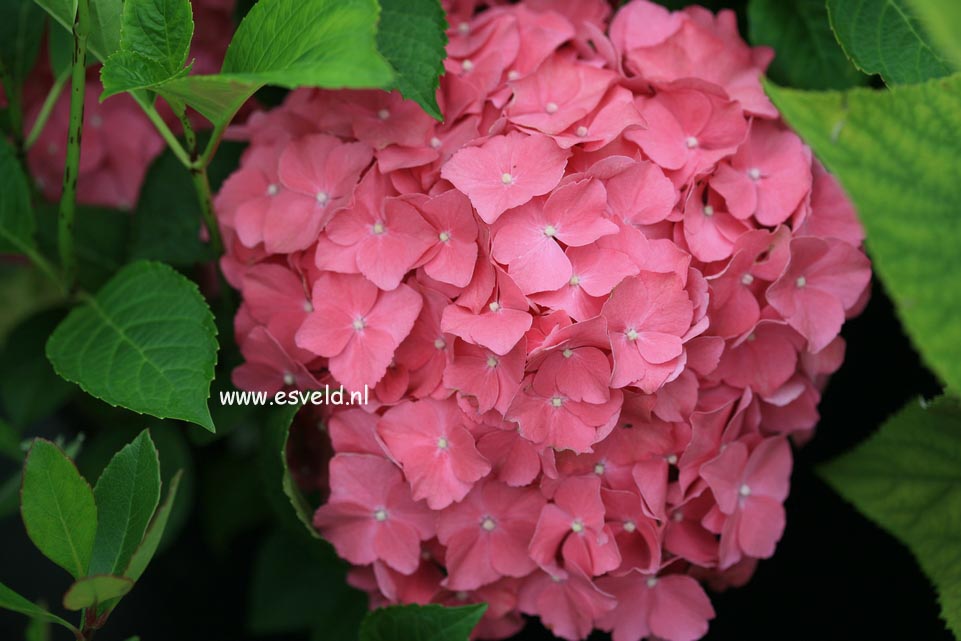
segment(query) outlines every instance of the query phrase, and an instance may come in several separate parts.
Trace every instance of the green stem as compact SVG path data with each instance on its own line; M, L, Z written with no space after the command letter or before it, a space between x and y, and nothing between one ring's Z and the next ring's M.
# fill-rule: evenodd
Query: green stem
M39 113L24 143L24 149L29 150L37 140L41 134L63 89L70 77L66 72L56 79L46 97Z
M211 245L218 257L223 253L224 248L217 220L213 208L213 199L206 167L193 167L190 171L198 198L204 222L210 236Z
M192 164L191 160L187 152L153 106L141 102L140 106L157 130L161 135L176 157L185 167L190 168Z
M76 208L76 194L80 155L86 79L86 45L89 14L88 0L79 0L73 29L74 37L74 52L72 61L70 119L62 195L60 202L58 229L58 245L64 276L68 286L72 286L76 271L76 259L74 243L74 223Z
M197 161L197 165L205 168L209 166L214 154L219 146L226 129L229 124L229 119L227 121L217 124L214 129L203 153Z

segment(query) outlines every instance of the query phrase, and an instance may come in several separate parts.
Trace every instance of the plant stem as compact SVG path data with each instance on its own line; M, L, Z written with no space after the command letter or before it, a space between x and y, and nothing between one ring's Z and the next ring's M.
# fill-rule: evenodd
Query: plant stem
M46 97L39 113L24 143L24 149L29 150L39 137L66 83L70 77L66 72L56 79Z
M209 166L213 156L219 146L226 128L229 123L229 119L227 121L217 124L214 129L203 153L196 163L205 168Z
M67 150L62 193L60 203L58 227L58 246L65 279L68 287L72 287L76 270L76 259L74 243L74 221L76 209L76 194L80 155L85 95L87 26L89 22L89 13L88 0L79 0L73 28L74 38L74 51L72 65L70 119Z
M217 220L213 208L213 199L206 167L192 167L190 171L198 198L204 222L210 236L211 245L218 257L223 253L224 248Z
M190 168L192 163L190 158L187 152L180 143L180 142L157 112L155 108L151 105L138 101L142 109L170 148L176 157L185 167Z

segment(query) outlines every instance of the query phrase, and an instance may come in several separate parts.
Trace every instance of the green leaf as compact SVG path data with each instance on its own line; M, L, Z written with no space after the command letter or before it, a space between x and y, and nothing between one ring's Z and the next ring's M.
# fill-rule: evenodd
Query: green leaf
M444 73L443 62L446 57L447 23L444 10L438 0L380 0L381 14L377 32L377 46L396 72L395 85L404 97L415 101L429 114L438 120L443 120L436 98L440 75Z
M134 259L160 260L177 267L189 267L215 258L209 245L202 241L200 231L202 217L190 175L169 148L155 160L148 170L133 219L132 247L131 252ZM208 170L211 187L215 192L224 178L237 167L244 145L230 141L221 143Z
M148 431L144 430L137 438L118 452L112 459L100 477L94 489L99 518L99 523L89 571L94 574L115 574L123 572L135 550L139 546L160 499L161 480L158 453Z
M0 5L0 67L3 67L14 83L19 84L27 77L35 62L38 52L44 25L44 14L32 0L4 0Z
M265 481L268 485L268 498L280 517L288 524L295 523L290 517L294 516L314 538L320 538L312 522L313 509L299 490L287 466L286 450L290 427L295 416L300 409L299 405L283 407L272 414L267 430L264 447L264 458L263 469Z
M21 514L28 535L35 545L46 557L78 578L85 576L89 566L97 525L97 510L92 489L82 477L74 464L55 444L43 439L36 439L28 452L23 470L21 496Z
M106 60L101 71L101 78L104 89L103 98L122 92L148 87L172 78L186 75L190 70L184 68L194 28L190 0L126 0L124 4L120 48Z
M961 200L961 182L958 178L961 165L961 73L944 79L882 91L855 89L845 94L800 92L769 86L767 91L787 122L801 135L831 172L837 176L856 205L867 232L868 246L875 268L895 302L902 322L924 359L951 389L961 392L961 256L956 250L961 228L957 205Z
M887 84L915 83L949 74L951 70L947 63L933 48L919 21L904 0L826 0L832 27L840 44L858 68L869 74L880 74Z
M90 576L80 579L73 583L63 597L63 605L66 609L74 611L92 607L126 595L134 587L134 582L125 577L101 574Z
M78 384L88 393L109 403L162 418L176 418L193 422L214 432L214 428L206 402L216 362L216 330L211 312L195 284L162 263L140 261L123 268L96 296L72 311L47 342L47 355L60 376Z
M910 4L933 40L945 57L952 61L955 68L961 68L961 21L961 4L955 0L908 0Z
M911 403L883 425L879 431L852 451L827 464L821 471L826 480L849 502L908 546L938 590L943 617L955 635L961 639L961 405L956 400L943 397L931 403Z
M76 632L76 628L61 618L49 612L15 592L5 585L0 582L0 607L5 609L23 614L33 618L54 622Z
M16 157L16 151L4 136L0 136L0 193L3 197L0 201L0 253L7 252L23 253L34 248L34 223L27 180L22 168Z
M438 605L421 606L417 605L392 606L371 611L365 618L360 630L360 641L409 641L413 639L420 641L468 641L472 631L486 610L488 605L482 603L468 606L449 608Z
M135 582L140 578L155 554L162 540L176 497L182 474L178 472L171 481L166 497L155 513L141 543L133 554L127 567L124 571L124 576Z
M355 634L366 611L367 596L346 584L347 564L339 558L329 544L277 530L265 540L254 563L248 611L248 627L256 635L289 634L314 629L326 630L328 639L347 639L346 635L333 634L332 626L343 625Z
M864 83L869 79L854 67L838 44L831 29L824 0L796 0L790 3L779 0L751 0L748 6L751 39L755 45L768 45L775 49L775 57L767 72L769 77L780 83L799 88L814 89L842 89Z
M187 103L215 123L226 122L247 99L261 87L268 84L292 89L303 86L335 88L348 87L385 87L393 80L393 70L377 51L375 39L378 8L376 0L260 0L251 9L239 26L227 51L221 75L212 76L188 76L159 84L154 89L166 97Z
M11 332L0 355L0 399L6 414L14 425L22 429L54 413L74 392L76 388L56 375L44 354L44 343L65 314L61 309L45 310L29 317Z
M90 13L89 33L87 43L87 49L101 61L105 61L111 54L119 48L122 11L124 0L88 0ZM61 27L72 33L73 25L77 10L77 0L35 0L35 2L47 11Z

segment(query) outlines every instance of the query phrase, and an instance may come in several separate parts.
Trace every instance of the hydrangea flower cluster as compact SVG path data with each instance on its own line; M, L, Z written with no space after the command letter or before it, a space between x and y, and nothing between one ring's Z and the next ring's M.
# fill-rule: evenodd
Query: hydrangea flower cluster
M82 134L77 199L82 204L128 209L136 203L143 180L150 164L166 147L163 139L132 98L126 94L116 95L100 103L101 87L98 65L88 70L85 97L85 116ZM62 186L70 108L70 91L64 91L58 99L40 136L28 154L30 171L45 196L52 200L59 198ZM196 31L189 56L197 73L217 73L232 34L234 0L193 0L193 8ZM32 126L54 81L49 70L49 63L45 54L39 61L25 89L26 125ZM178 132L179 122L169 111L164 118ZM195 126L204 126L198 119Z
M718 588L746 582L758 559L771 556L782 533L792 462L789 438L804 439L816 424L819 390L843 359L842 323L863 307L871 277L861 229L838 184L781 121L758 81L773 52L746 46L737 33L734 13L692 7L675 14L645 0L635 0L615 13L602 0L530 0L478 10L469 0L449 3L450 42L438 99L446 120L439 124L396 94L373 91L297 91L282 107L249 120L250 148L218 196L217 209L230 248L221 266L243 296L235 331L246 362L234 371L234 383L249 390L315 389L327 382L354 391L370 385L372 402L364 407L328 407L322 416L334 453L329 463L329 500L315 512L315 526L355 568L350 582L370 593L372 603L489 603L477 637L506 638L523 626L522 614L538 616L559 638L582 639L597 627L624 641L650 637L686 641L702 637L714 613L702 583Z

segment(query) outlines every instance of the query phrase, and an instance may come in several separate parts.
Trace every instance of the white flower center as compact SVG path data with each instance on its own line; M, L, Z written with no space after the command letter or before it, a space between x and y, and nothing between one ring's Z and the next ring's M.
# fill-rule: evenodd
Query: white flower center
M377 113L378 118L381 120L385 120L389 119L390 115L391 115L388 109L380 109Z
M430 139L429 143L432 148L437 149L442 145L442 141L437 137L435 136Z
M375 235L379 235L384 233L385 227L382 222L378 221L378 222L374 223L372 227L372 231Z
M741 496L745 497L750 496L751 492L751 488L746 484L742 484L739 489L738 491Z
M575 132L578 137L585 137L588 133L588 128L582 125L577 128Z
M352 324L353 328L357 331L361 331L365 328L366 324L364 318L359 317L354 320Z
M686 138L685 143L688 149L693 149L698 147L699 143L698 139L694 136L690 136Z
M576 533L581 533L584 529L583 522L579 519L575 519L571 524L571 530Z
M580 277L577 275L572 275L572 276L569 281L569 285L574 286L579 286L580 281Z
M442 231L444 232L440 232L439 237L440 241L445 243L449 241L451 237L450 233L446 231Z
M496 523L492 518L488 516L483 519L481 523L481 528L488 532L493 531L496 527Z
M329 201L329 194L323 191L318 191L315 197L316 200L319 204L324 205Z
M508 185L512 184L514 180L514 177L509 173L504 173L502 174L501 179L503 184Z
M703 213L705 216L710 217L714 215L714 208L710 205L705 205L703 209Z
M494 368L498 366L499 362L497 358L492 355L490 355L487 359L486 363L489 368Z
M599 476L604 474L606 469L604 463L600 462L598 462L594 467L594 473Z
M373 514L375 520L382 522L388 519L388 513L386 509L382 508L377 508Z
M269 197L275 196L278 193L279 189L278 185L272 183L267 186L266 195Z
M647 578L646 584L648 588L653 588L657 585L658 581L657 577L652 577Z
M445 349L446 347L446 341L442 338L437 338L434 342L434 347L439 350Z
M796 279L796 285L798 288L802 288L806 286L807 282L805 276L801 276Z
M636 529L636 525L632 520L628 520L623 523L623 530L629 533L633 533Z
M469 72L473 70L474 64L470 59L466 59L461 62L462 71Z
M666 457L666 461L671 465L676 465L678 461L678 458L676 454L670 454L670 455Z
M570 358L573 354L573 350L569 348L565 348L562 353L563 358Z
M518 71L514 70L510 70L507 75L508 80L512 80L510 81L516 80L520 77L520 73Z
M446 449L450 446L449 445L448 439L444 437L440 437L437 442L437 447L440 449Z
M563 404L564 399L558 396L553 396L550 400L552 406L556 408L560 408Z
M761 177L761 173L760 169L755 167L748 169L747 174L750 179L754 181L758 181Z
M744 285L751 285L754 281L753 275L749 273L745 273L741 278L741 283Z
M553 114L557 112L559 108L555 102L548 102L545 106L545 111L549 114Z
M311 301L307 300L305 300L303 304L303 310L308 313L313 312L314 308Z
M626 338L630 341L636 341L639 336L638 332L633 328L629 328L625 333Z
M289 372L284 372L283 379L285 386L292 386L295 382L295 378L293 374Z
M549 237L552 237L556 235L557 231L556 226L549 224L544 228L544 234Z
M497 312L501 309L501 305L497 301L493 301L488 306L491 312Z
M459 34L465 35L470 32L470 24L466 22L462 22L457 26Z

